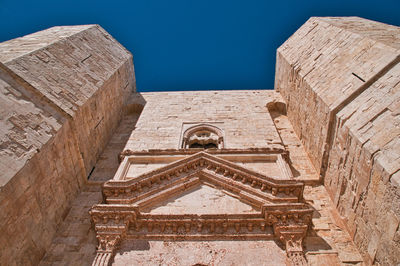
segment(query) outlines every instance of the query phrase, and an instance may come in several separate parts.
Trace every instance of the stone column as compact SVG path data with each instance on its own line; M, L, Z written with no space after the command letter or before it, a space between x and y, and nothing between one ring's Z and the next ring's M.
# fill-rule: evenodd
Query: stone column
M113 257L117 247L121 240L121 235L117 234L111 235L101 235L97 234L98 244L96 256L92 264L92 266L109 266Z
M110 265L110 262L113 255L110 253L103 253L97 252L96 256L92 264L92 266L106 266Z
M97 252L96 256L91 266L109 266L117 248L123 237L125 237L127 231L130 223L136 219L136 214L134 209L128 208L120 208L120 206L109 206L100 204L94 206L90 211L96 234L96 237L98 241Z

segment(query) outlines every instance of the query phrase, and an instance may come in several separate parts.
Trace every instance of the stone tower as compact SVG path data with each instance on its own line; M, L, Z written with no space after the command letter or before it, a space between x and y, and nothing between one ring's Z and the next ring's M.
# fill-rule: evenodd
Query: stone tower
M98 25L56 27L0 44L1 167L0 214L0 265L154 265L318 265L365 264L394 265L400 262L400 72L400 28L355 17L339 18L311 18L277 50L275 90L203 91L136 93L132 55Z

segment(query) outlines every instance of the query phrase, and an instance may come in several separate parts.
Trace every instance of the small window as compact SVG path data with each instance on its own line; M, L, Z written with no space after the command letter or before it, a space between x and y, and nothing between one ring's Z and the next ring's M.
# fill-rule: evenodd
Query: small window
M222 132L219 128L209 125L201 124L203 125L198 125L190 128L186 130L184 134L183 139L182 147L186 149L192 148L213 149L219 149L223 148L223 139Z

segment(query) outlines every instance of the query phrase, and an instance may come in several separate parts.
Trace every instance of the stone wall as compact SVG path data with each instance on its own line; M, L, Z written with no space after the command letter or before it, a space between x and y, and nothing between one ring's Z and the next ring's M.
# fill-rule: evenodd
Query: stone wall
M285 99L287 103L288 116L297 134L302 140L309 155L317 170L324 172L326 169L327 157L329 150L329 140L332 134L332 127L335 114L364 89L373 80L394 63L397 59L398 51L395 45L387 45L387 43L396 43L396 32L398 36L400 30L396 27L358 18L311 18L277 50L277 61L276 66L275 89L279 91ZM375 27L382 29L388 28L389 32L381 33L384 42L380 42ZM363 34L355 33L358 24L363 25ZM371 34L366 30L372 28Z
M272 101L277 98L281 99L279 94L272 91L247 91L208 91L140 93L146 104L134 130L125 148L136 151L152 149L180 149L181 137L187 127L200 123L207 123L217 126L223 131L225 147L233 149L274 147L282 148L282 142L266 107L267 100Z
M383 265L399 263L400 243L400 233L399 229L400 213L400 106L400 63L391 69L339 112L336 117L335 139L330 153L329 167L325 177L325 183L341 215L346 218L348 227L354 239L370 262L378 262Z
M2 222L0 229L0 265L36 265L49 247L56 230L68 213L72 202L84 185L98 158L121 119L127 99L135 89L132 56L98 25L84 26L57 27L0 44L0 70L1 142L0 158L1 166L0 215Z
M288 40L278 49L275 85L287 102L288 117L306 149L314 165L324 179L325 185L340 213L345 220L349 231L367 263L380 263L384 265L391 265L399 263L400 241L399 236L400 204L399 180L400 156L399 143L400 139L399 112L399 67L400 55L399 44L400 28L359 18L311 18Z
M0 44L1 51L0 60L6 67L25 82L30 84L34 91L42 97L66 118L73 117L81 122L79 131L82 136L78 138L85 165L93 165L99 153L105 145L104 140L108 140L111 132L107 128L114 128L120 119L122 110L121 106L126 102L135 82L133 72L132 55L99 26L89 25L87 26L56 27L20 38L8 41ZM21 52L18 47L32 47L33 50ZM90 172L91 168L87 168L85 172ZM55 35L54 39L48 36ZM100 150L90 150L94 148Z

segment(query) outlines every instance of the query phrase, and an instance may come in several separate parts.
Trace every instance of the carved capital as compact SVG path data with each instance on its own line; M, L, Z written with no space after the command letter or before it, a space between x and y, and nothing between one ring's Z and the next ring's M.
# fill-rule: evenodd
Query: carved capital
M96 233L96 237L98 241L97 253L92 265L95 266L109 266L119 244L126 233L130 223L136 219L136 215L134 209L114 206L105 206L100 204L93 207L90 212Z
M121 240L121 235L119 234L98 234L96 237L98 240L97 252L109 253L113 253L120 242Z
M307 230L308 226L306 225L290 225L286 226L278 225L274 225L274 233L277 238L285 245L287 257L287 265L308 265L304 255L302 244L303 244L303 240L306 235Z
M106 266L110 265L112 259L117 248L117 247L121 241L122 236L119 232L112 234L97 234L98 243L96 256L92 264L92 266Z

